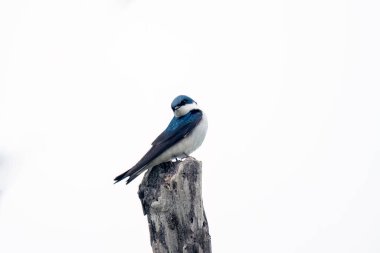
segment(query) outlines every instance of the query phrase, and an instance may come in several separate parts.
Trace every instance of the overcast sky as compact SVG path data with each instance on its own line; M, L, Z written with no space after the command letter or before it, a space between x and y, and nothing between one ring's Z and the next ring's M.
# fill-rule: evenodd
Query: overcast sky
M380 253L380 9L380 1L227 1L107 0L25 1L0 0L0 253L151 252L148 228L137 194L141 176L127 187L122 183L113 186L113 178L134 165L149 148L152 141L168 124L172 116L170 104L176 95L185 94L195 99L209 117L209 131L203 146L192 155L203 162L203 196L214 252L299 253Z

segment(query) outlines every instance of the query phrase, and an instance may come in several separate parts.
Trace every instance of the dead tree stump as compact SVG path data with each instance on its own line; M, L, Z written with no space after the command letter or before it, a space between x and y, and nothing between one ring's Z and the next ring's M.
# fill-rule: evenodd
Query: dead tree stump
M150 233L151 245L154 253L211 253L211 238L209 234L208 224L203 206L202 198L201 177L201 162L191 157L181 161L164 163L154 167L146 173L140 186L138 194L142 204L144 215L147 215Z

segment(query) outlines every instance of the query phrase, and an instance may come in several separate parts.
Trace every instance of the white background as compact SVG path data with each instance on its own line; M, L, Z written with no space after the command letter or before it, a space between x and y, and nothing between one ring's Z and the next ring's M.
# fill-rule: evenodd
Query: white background
M297 253L312 252L379 253L380 246L380 1L219 1L78 0L54 1L0 0L0 253L36 252L40 253L81 252L150 252L148 227L136 193L141 176L127 187L122 183L113 186L113 178L134 165L147 150L154 139L168 124L172 116L170 104L176 95L185 94L194 98L209 116L209 131L203 146L192 155L203 162L203 197L210 228L213 252Z

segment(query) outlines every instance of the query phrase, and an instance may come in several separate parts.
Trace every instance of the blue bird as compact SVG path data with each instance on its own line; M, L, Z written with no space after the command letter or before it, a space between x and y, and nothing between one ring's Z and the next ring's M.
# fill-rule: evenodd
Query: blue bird
M174 116L166 129L154 140L150 149L131 169L118 176L114 179L116 183L126 178L128 178L126 183L128 184L143 172L161 163L170 161L173 159L181 159L187 157L201 145L206 135L208 126L207 118L203 112L200 109L195 101L189 97L184 95L180 95L173 100L171 107L174 113Z

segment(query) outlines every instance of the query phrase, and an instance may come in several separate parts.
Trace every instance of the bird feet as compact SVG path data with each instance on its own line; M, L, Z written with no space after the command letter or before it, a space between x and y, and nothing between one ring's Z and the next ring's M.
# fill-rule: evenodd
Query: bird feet
M184 155L180 157L180 161L183 161L189 157L189 155L185 153L182 154Z
M173 160L176 162L182 161L188 158L190 156L188 154L184 153L179 157L175 157Z

